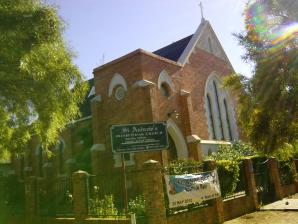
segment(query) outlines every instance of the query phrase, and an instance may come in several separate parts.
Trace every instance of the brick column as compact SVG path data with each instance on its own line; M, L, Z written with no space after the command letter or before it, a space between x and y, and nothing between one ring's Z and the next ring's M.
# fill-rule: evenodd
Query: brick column
M76 223L81 223L88 215L89 209L88 202L89 198L88 191L89 191L88 186L88 173L84 171L78 171L74 173L73 173L72 177L73 181L73 193L74 211L75 215Z
M223 202L222 197L221 197L214 199L214 204L216 211L217 220L216 223L220 223L219 224L224 222L224 215ZM208 161L204 161L204 169L207 171L211 171L216 169L216 162L213 160L206 160Z
M193 159L197 161L202 161L203 159L203 155L200 142L202 140L196 135L189 135L188 137L187 135L187 140L189 152L189 158Z
M250 198L253 204L255 210L259 209L258 208L258 198L257 193L255 180L253 170L253 165L251 159L246 158L241 161L243 161L243 165L245 180L246 185L247 189L247 194Z
M278 162L276 158L269 158L268 165L270 177L274 186L275 190L275 197L277 200L281 200L283 197L283 191L280 178L278 166Z
M145 162L143 166L144 169L143 174L143 188L146 207L146 211L148 216L148 224L165 224L167 223L165 203L164 197L163 186L163 182L161 172L161 167L158 162L153 160L148 160L150 161Z

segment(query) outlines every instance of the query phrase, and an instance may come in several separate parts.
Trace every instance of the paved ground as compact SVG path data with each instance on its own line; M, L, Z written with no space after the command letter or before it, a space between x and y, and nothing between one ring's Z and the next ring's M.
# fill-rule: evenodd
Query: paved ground
M226 222L223 224L298 224L298 212L292 211L261 211L259 212L255 212Z
M261 209L261 211L245 215L236 219L231 220L224 223L225 224L298 224L298 194L296 194L286 199L281 200L265 206Z

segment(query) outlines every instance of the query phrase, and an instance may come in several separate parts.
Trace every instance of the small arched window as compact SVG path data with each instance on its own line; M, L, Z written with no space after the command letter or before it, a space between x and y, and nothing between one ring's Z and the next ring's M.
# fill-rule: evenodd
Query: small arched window
M162 83L160 89L163 96L168 97L170 96L171 92L171 91L169 87L166 83Z
M212 106L209 94L207 94L207 103L209 114L209 118L211 125L212 139L216 139L216 136L214 122L213 113Z

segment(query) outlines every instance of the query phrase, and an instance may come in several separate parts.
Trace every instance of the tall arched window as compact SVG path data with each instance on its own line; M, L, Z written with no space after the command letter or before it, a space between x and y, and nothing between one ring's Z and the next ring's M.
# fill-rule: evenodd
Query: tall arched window
M221 110L219 102L219 99L217 86L215 82L216 81L213 81L213 85L215 94L215 99L218 111L218 115L219 123L221 134L221 139L223 140L225 138L224 135L223 124L221 116Z
M209 76L206 82L205 87L205 103L206 117L208 121L208 127L209 139L224 140L230 141L233 140L238 139L236 121L234 117L233 109L229 95L227 91L223 88L219 88L222 82L219 76L214 72L209 75Z
M212 137L212 139L216 139L215 127L214 124L213 113L212 106L209 94L207 94L207 102L209 114L209 118L211 125Z
M224 104L226 117L226 121L228 129L229 135L229 139L230 141L234 139L233 138L232 133L230 120L228 111L226 99L223 100Z

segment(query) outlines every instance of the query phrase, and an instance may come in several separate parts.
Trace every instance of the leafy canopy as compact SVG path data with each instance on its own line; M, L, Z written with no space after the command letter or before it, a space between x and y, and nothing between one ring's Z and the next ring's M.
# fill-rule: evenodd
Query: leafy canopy
M45 148L49 145L54 143L60 131L66 123L74 119L79 113L78 106L82 101L87 88L78 69L72 62L73 53L68 48L62 38L63 24L56 11L53 7L40 2L39 0L0 0L0 107L0 153L2 154L8 151L20 152L30 138L34 135L42 142Z
M250 0L247 4L245 12L245 16L246 30L242 33L236 35L241 45L246 49L245 60L251 62L254 66L253 76L250 79L240 75L234 75L227 79L226 84L231 87L238 93L239 99L239 106L238 108L240 124L252 143L254 147L266 153L274 151L286 144L293 144L298 138L298 36L298 0Z

